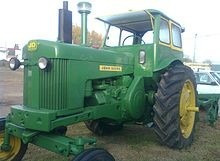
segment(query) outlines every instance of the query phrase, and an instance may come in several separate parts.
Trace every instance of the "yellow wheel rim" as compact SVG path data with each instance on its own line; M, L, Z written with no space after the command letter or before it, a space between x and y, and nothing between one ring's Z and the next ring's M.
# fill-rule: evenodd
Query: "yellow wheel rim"
M11 147L10 151L4 152L6 151L1 151L0 149L0 160L3 161L10 161L15 158L16 155L18 154L21 147L21 140L19 138L12 136L11 135L10 142ZM0 145L2 145L4 141L4 131L0 131Z
M184 84L181 92L180 101L180 108L179 112L180 118L180 128L182 135L184 138L188 138L190 135L192 131L194 125L195 117L195 112L199 111L198 110L198 107L194 107L196 106L196 100L194 87L193 83L189 80L186 80Z

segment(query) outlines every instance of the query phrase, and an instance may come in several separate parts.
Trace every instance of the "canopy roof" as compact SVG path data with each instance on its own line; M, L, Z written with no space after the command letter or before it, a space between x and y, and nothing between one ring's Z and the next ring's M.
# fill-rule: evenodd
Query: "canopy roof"
M140 11L130 12L116 15L103 17L97 18L97 19L114 26L116 26L125 30L133 32L144 33L150 30L152 30L152 24L151 19L154 18L155 15L159 14L168 19L171 19L161 12L156 10L148 9L149 10L144 10Z

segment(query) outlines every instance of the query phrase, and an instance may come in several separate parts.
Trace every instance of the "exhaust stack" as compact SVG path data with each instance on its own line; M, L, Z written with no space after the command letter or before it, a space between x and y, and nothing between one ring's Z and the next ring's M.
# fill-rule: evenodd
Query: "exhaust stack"
M65 43L70 43L71 45L72 41L72 12L68 10L68 3L67 1L63 1L63 9L59 9L59 16L58 33L58 41L61 41Z
M88 35L87 28L87 15L91 13L91 7L92 7L91 3L87 2L80 2L77 4L78 10L78 11L81 15L81 45L87 45L87 33Z

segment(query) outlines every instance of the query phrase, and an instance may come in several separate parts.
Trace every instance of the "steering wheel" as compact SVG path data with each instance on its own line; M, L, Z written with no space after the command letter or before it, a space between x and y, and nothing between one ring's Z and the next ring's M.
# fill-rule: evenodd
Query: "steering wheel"
M140 41L141 39L141 43L142 41L145 45L146 44L144 40L139 36L135 35L130 35L128 36L123 40L122 45L123 47L125 42L128 38L132 37L136 38L135 37L139 39Z

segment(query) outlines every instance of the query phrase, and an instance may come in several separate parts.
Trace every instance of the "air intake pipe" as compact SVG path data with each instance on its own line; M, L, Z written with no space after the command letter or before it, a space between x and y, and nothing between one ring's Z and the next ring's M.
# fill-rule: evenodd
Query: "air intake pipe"
M87 28L87 15L91 13L91 7L92 7L91 3L87 2L79 2L77 6L78 7L78 11L81 15L81 45L87 45L87 33L88 35Z
M72 12L68 10L68 3L67 1L63 1L63 9L59 9L59 16L58 33L58 41L60 41L66 43L72 43Z

